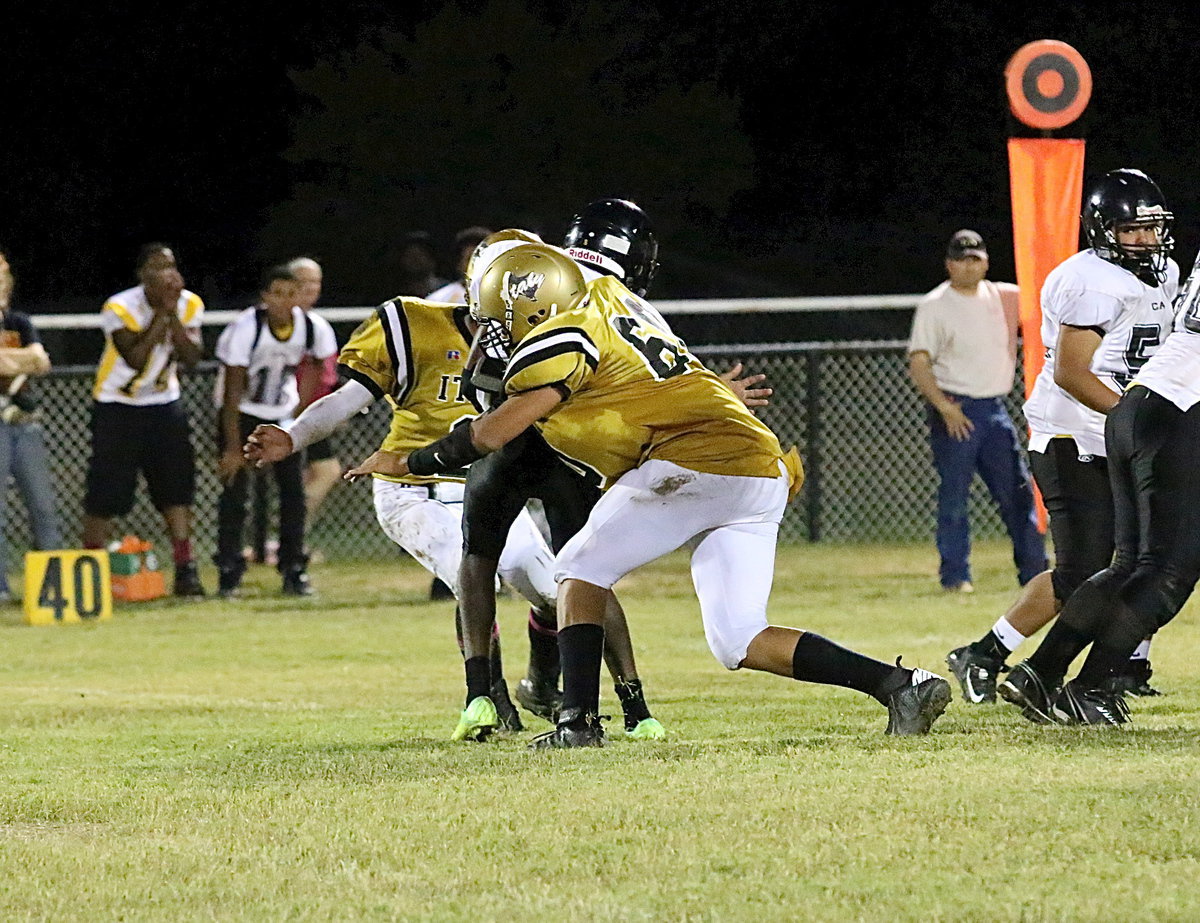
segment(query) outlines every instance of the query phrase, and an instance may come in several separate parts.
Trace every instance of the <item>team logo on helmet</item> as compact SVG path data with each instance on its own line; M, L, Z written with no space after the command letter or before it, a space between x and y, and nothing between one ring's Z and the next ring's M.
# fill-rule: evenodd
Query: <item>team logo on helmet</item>
M506 324L511 330L515 302L521 298L536 303L538 292L545 280L545 273L531 272L518 276L507 270L503 276L500 295L505 307L505 316Z

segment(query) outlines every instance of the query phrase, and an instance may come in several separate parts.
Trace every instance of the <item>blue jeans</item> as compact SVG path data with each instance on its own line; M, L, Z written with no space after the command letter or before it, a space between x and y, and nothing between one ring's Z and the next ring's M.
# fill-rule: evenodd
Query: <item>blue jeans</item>
M11 475L23 497L32 529L34 547L40 550L57 549L63 545L55 494L50 478L50 464L40 423L11 424L0 423L0 593L8 593L7 570L8 483Z
M1011 538L1019 582L1023 585L1047 567L1044 538L1037 525L1030 474L1013 424L1000 398L974 398L953 396L975 428L966 441L957 441L951 437L939 413L927 405L927 417L935 466L939 476L936 542L940 557L940 579L943 586L951 588L971 579L969 564L970 536L968 517L968 496L974 475L977 470L999 508L1000 515Z

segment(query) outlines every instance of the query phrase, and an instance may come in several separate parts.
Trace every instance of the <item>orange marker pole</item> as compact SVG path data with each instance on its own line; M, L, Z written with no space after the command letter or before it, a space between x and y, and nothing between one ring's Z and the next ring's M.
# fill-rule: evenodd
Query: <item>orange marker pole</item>
M1043 137L1031 138L1012 137L1008 142L1015 259L1024 347L1025 392L1028 397L1044 361L1044 345L1041 341L1040 290L1049 272L1078 249L1085 148L1084 139L1051 137L1051 132L1073 123L1083 114L1091 96L1092 78L1087 63L1075 48L1056 40L1038 40L1018 49L1005 68L1006 88L1012 114L1025 125L1043 132ZM1038 496L1038 519L1044 529L1047 515Z

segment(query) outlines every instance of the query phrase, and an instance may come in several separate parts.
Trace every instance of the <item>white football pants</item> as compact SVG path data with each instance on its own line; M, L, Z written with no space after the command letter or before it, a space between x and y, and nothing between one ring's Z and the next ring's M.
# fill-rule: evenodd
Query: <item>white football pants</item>
M778 529L787 501L789 478L781 463L779 477L769 478L717 475L693 471L665 461L651 460L623 475L599 500L584 527L558 555L556 580L577 579L606 588L638 567L685 545L692 550L691 569L709 648L727 669L736 669L745 657L749 642L768 626L766 610L772 582Z
M462 508L464 485L455 481L418 486L374 478L374 496L377 519L385 534L457 594L459 565L462 557ZM553 607L556 595L553 555L528 513L523 510L511 527L498 567L498 574L536 608Z

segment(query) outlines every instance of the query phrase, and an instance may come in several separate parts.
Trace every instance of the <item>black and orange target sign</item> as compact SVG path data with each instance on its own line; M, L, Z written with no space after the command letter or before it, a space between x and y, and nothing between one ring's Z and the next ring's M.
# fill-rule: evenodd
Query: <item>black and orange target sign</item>
M1056 40L1038 40L1022 46L1010 60L1005 71L1006 87L1011 110L1015 117L1030 127L1045 130L1061 128L1080 118L1090 100L1092 85L1091 72L1082 55L1070 45Z

